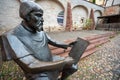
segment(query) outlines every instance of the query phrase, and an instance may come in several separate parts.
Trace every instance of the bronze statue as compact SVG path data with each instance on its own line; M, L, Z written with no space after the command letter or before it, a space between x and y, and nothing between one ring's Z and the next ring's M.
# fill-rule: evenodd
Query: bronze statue
M57 42L53 40L44 32L43 27L43 21L44 23L43 16L43 11L41 7L39 5L32 1L24 1L26 2L22 2L20 6L19 13L20 16L23 20L17 27L10 31L5 33L0 37L1 41L2 49L2 59L5 61L13 59L21 68L24 71L26 79L29 80L58 80L58 77L62 71L62 76L60 79L60 80L64 80L65 79L70 75L77 71L77 64L74 57L72 59L73 53L71 57L70 56L68 57L67 58L54 55L52 55L50 50L48 46L48 44L58 47L62 48L67 49L67 47L70 47L76 43L76 41L69 44L65 44ZM87 44L83 50L84 51L87 46ZM77 57L80 58L80 57L81 56Z

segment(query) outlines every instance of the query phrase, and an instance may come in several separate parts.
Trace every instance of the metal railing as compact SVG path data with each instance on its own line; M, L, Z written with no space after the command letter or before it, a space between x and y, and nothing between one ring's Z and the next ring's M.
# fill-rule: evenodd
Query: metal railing
M97 24L96 27L97 30L102 30L115 31L120 31L120 23L107 23L103 24Z

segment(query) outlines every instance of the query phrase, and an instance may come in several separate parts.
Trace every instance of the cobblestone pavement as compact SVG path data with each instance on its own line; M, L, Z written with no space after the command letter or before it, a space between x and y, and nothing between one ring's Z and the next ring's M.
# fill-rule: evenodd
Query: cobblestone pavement
M80 60L79 64L79 68L78 72L74 73L71 77L68 78L68 80L120 80L120 34L115 37L111 39L110 38L110 42L107 42L107 43L103 45L98 47L98 51L97 51L88 57L84 57L86 58Z

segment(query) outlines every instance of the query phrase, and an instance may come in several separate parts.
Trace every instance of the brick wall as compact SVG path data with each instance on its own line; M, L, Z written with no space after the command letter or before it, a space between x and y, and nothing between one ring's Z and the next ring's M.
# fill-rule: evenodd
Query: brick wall
M103 15L105 16L110 15L114 15L119 14L120 8L119 6L109 6L111 7L106 7L105 11L104 9L104 14Z

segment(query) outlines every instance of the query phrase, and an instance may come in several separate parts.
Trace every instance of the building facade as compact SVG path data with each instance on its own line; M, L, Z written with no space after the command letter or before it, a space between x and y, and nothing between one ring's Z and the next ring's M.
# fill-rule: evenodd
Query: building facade
M102 16L98 17L98 22L96 28L96 29L109 30L120 31L120 1L118 0L107 0L106 5L104 12Z
M90 18L91 12L92 9L94 17L94 22L97 23L97 17L102 16L104 9L105 8L98 5L92 3L84 0L32 0L34 1L42 6L42 7L44 11L44 16L43 14L44 22L44 30L49 32L54 31L62 31L67 30L67 26L69 31L70 30L80 30L83 26L86 20ZM22 0L0 0L0 8L1 6L0 15L0 30L8 30L12 28L13 28L18 25L21 20L21 18L19 16L19 6L21 1L24 1ZM71 24L71 27L69 27L70 26Z

